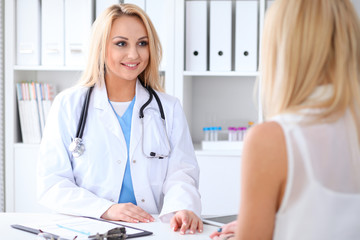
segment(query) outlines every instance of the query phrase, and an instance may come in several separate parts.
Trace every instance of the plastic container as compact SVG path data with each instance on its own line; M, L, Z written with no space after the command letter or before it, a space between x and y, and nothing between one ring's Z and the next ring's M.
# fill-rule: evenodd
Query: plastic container
M228 140L231 141L237 141L237 128L233 127L229 127L228 130Z
M238 141L243 141L244 139L247 128L245 127L239 127L238 129L237 138L238 136Z
M237 130L237 140L239 141L243 141L243 127L238 127Z
M214 141L218 141L219 133L220 132L222 128L218 126L219 127L214 127Z
M208 127L204 127L203 129L204 137L204 141L210 141L210 128Z

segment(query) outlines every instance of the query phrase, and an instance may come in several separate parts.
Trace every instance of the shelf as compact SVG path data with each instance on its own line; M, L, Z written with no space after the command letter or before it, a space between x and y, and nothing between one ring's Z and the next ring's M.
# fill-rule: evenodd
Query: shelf
M194 147L196 156L232 156L241 157L242 153L242 150L238 149L239 150L203 150L201 146L201 143L194 143Z
M20 143L14 143L14 145L13 145L15 149L38 149L40 147L40 143L38 144L27 144L19 142Z
M222 72L202 71L198 72L196 71L184 71L183 74L185 76L252 76L256 77L259 76L259 72L237 72L233 71L227 72Z
M232 156L241 157L242 154L240 150L203 150L197 149L199 150L195 150L196 157L197 156L219 156L228 157Z
M14 70L27 71L83 71L83 68L85 67L77 66L40 66L42 65L34 66L23 66L15 65L14 68Z

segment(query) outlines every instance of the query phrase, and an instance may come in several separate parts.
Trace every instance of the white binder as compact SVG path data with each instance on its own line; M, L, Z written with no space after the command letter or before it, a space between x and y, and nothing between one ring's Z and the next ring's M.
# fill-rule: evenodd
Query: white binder
M166 63L166 44L167 46L166 27L167 22L166 15L166 11L165 7L166 3L167 0L148 0L146 3L146 12L150 18L153 24L160 39L161 44L163 49L162 61L161 64L160 69L165 69Z
M17 38L16 55L17 59L16 60L16 65L40 65L40 0L17 0L16 9L16 34Z
M63 66L65 57L64 28L64 0L42 0L41 12L42 16L42 40L41 47L42 65L49 66Z
M96 1L96 17L98 17L105 9L114 4L119 4L120 2L120 0L101 0L99 1L100 0Z
M185 27L186 31L185 46L185 71L206 71L207 69L207 11L207 1L186 1L186 18Z
M129 3L134 4L138 6L144 10L145 11L146 9L145 0L124 0L124 3ZM151 3L152 0L150 0Z
M232 19L232 2L230 1L210 1L210 42L209 53L210 57L209 62L209 71L231 71L231 59Z
M235 71L257 71L258 47L258 5L257 1L236 1L236 20L235 27L236 31L235 42Z
M86 61L85 56L85 51L87 51L88 44L88 40L90 36L91 25L93 18L93 0L65 0L65 66L84 66Z

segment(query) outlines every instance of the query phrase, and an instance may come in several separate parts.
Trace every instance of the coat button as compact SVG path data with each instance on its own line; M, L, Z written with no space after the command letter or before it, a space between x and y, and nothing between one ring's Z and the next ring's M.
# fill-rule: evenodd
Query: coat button
M115 202L114 199L110 199L111 202Z
M121 160L117 160L117 163L120 164L121 164Z
M135 158L132 162L135 164L136 162Z
M141 202L145 202L145 199L141 199Z

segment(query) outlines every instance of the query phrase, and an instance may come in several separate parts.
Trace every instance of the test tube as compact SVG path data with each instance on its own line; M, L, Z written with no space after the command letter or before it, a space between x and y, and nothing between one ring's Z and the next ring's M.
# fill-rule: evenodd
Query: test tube
M204 127L203 129L204 137L204 141L210 141L210 132L208 127Z
M209 129L210 141L214 141L214 127L209 127Z
M236 133L236 128L232 127L228 127L228 140L231 141L236 141L237 138Z
M214 141L218 141L219 130L220 131L221 131L221 127L219 125L218 127L214 127Z
M247 128L245 127L241 127L239 128L238 129L238 139L239 141L243 141L244 140L245 134Z
M243 127L242 131L242 135L243 141L245 138L245 136L247 131L247 127Z
M237 140L239 141L243 141L243 127L238 127L237 130Z

